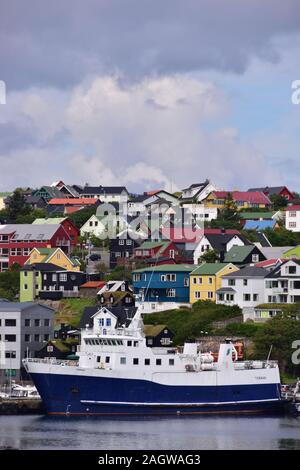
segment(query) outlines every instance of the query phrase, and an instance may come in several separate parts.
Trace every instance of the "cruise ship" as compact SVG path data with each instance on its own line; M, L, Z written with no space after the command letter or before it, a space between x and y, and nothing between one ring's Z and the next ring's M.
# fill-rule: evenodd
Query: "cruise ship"
M81 341L77 354L78 361L59 360L54 358L28 358L23 360L24 366L30 375L43 401L47 413L51 415L181 415L212 413L237 413L276 412L282 409L281 389L278 363L269 360L241 362L237 360L237 353L230 339L220 345L217 361L210 353L201 353L201 345L196 343L185 343L183 348L167 347L148 347L144 333L142 316L138 310L128 324L113 326L109 318L110 312L103 308L93 317L93 326L82 330Z

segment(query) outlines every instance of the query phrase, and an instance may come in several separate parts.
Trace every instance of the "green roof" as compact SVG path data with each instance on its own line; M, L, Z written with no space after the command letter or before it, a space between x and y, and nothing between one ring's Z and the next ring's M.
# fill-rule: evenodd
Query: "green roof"
M149 324L151 325L144 325L144 332L145 336L156 336L164 329L168 327L165 325L153 325Z
M151 241L146 241L138 248L141 249L150 249L162 246L165 246L167 244L171 242L169 241L157 241L149 242Z
M54 250L55 252L57 248L36 248L39 252L41 254L46 255L50 256L49 255L54 253Z
M58 217L56 218L38 218L36 219L31 223L36 224L59 224L63 222L66 218L64 217Z
M243 262L247 256L251 253L254 247L253 245L247 245L243 246L234 246L225 254L224 261L228 263Z
M216 274L221 270L228 266L228 263L203 263L203 264L199 266L193 271L192 271L191 275L212 275Z
M136 270L133 271L134 273L143 272L190 272L194 270L195 269L195 265L191 264L176 264L178 265L170 264L164 264L166 265L161 265L147 268L143 268Z
M67 346L62 340L58 339L54 340L51 340L49 343L56 347L59 351L64 352L70 352L70 347Z
M258 218L267 219L271 219L274 213L275 212L240 212L239 215L240 218L246 220L256 219Z

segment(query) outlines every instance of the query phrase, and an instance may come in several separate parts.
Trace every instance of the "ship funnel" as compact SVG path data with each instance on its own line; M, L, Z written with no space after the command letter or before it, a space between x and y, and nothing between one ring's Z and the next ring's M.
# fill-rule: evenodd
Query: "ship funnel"
M227 340L225 341L227 342L220 344L220 345L218 357L218 364L219 368L226 369L232 369L233 367L233 362L232 358L233 352L235 355L235 357L237 357L237 353L235 349L233 344Z
M186 343L184 344L183 355L193 356L197 356L197 343Z

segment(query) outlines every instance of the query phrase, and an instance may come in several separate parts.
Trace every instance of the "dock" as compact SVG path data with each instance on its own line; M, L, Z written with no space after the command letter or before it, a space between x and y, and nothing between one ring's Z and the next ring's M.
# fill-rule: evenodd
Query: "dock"
M44 410L42 402L40 399L20 399L7 398L3 399L0 399L0 415L19 415L40 414L44 414Z

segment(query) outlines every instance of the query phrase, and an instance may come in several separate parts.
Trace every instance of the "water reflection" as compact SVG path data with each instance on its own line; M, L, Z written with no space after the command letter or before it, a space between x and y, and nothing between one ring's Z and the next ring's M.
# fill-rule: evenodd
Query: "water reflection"
M220 417L214 416L196 417L141 417L131 418L121 417L91 418L24 416L0 416L0 448L31 449L141 449L236 449L300 449L300 419L292 417Z

